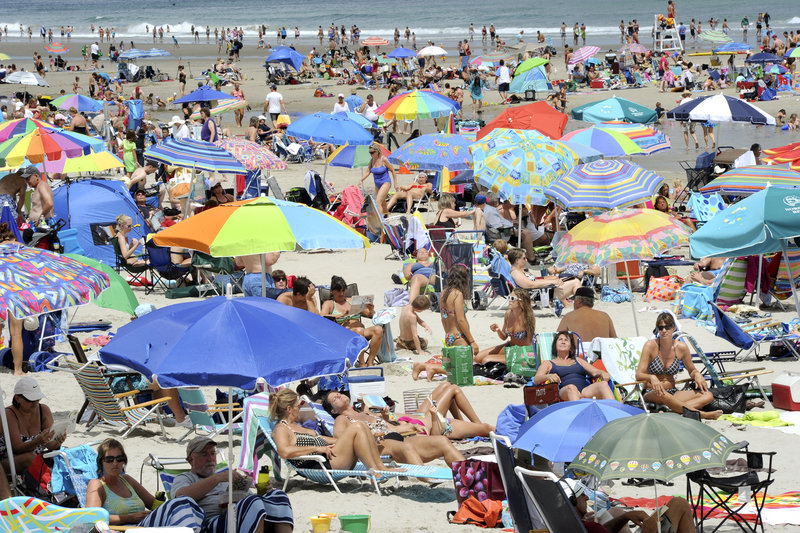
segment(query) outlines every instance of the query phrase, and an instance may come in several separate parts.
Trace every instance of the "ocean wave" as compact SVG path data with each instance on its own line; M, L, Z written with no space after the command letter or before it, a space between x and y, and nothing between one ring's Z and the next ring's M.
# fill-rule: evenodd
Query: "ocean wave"
M788 24L800 24L800 16L795 16L785 22Z

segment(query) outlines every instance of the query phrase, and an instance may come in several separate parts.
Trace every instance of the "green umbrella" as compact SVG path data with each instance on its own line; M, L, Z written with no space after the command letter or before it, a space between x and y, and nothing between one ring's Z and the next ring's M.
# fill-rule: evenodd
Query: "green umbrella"
M545 65L550 61L541 57L535 57L524 60L515 70L515 77L534 68Z
M139 304L129 284L112 268L96 260L77 254L63 254L67 257L103 272L107 274L111 285L95 298L91 301L100 307L118 310L133 315L136 308Z

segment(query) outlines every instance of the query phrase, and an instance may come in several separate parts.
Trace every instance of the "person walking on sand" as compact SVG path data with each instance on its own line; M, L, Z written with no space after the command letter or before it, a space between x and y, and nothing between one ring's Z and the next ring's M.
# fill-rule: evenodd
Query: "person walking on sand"
M510 85L511 78L509 69L505 64L505 60L500 60L496 75L498 86L498 91L501 99L501 103L504 104L508 102L508 92Z

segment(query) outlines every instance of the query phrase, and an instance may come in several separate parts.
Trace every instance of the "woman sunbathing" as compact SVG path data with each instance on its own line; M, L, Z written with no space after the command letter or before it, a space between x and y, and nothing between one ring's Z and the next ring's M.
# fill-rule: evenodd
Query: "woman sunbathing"
M388 454L396 461L404 463L421 465L430 461L441 458L450 466L453 462L464 460L463 456L445 436L428 436L420 435L420 426L406 422L399 423L390 420L388 407L384 408L379 415L362 410L358 411L352 406L349 397L339 392L333 391L326 394L322 399L322 405L328 413L335 417L334 437L341 437L351 424L366 424L376 439L379 451L383 454Z
M433 266L434 260L430 255L430 251L426 248L418 248L415 252L415 261L408 262L403 268L403 274L405 278L409 283L409 295L412 300L417 296L421 294L424 287L435 282L435 278Z
M368 304L357 314L351 314L351 302L346 296L347 285L343 278L334 275L331 280L331 291L332 299L322 303L321 315L333 317L337 323L366 338L369 342L369 352L366 365L372 366L379 351L383 338L383 327L374 325L365 327L361 321L362 317L371 318L374 314L374 304ZM359 355L358 366L364 366L363 356Z
M504 342L491 348L483 350L474 356L474 362L482 364L490 362L498 362L505 363L505 347L510 346L532 346L535 333L535 320L528 292L521 289L515 289L509 298L509 307L505 314L502 328L494 322L490 327Z
M535 385L539 385L549 382L559 383L559 396L564 402L586 398L613 399L613 394L608 384L610 378L609 374L594 367L584 360L576 358L577 343L574 335L566 331L559 331L554 339L552 347L553 359L549 361L544 361L539 367L533 380ZM599 378L602 380L591 384L590 378Z
M574 294L576 289L581 285L581 281L578 279L563 280L557 276L546 276L538 278L528 273L524 270L528 261L525 256L525 252L520 249L514 249L508 252L508 258L511 265L511 276L514 282L519 288L526 289L540 289L555 286L554 296L562 305L566 305L566 298L570 295Z
M398 187L396 193L388 200L388 210L391 211L394 205L401 200L405 200L406 204L406 214L410 216L414 203L421 199L427 194L431 194L433 189L432 183L428 182L428 175L421 171L415 180L411 185L404 187Z

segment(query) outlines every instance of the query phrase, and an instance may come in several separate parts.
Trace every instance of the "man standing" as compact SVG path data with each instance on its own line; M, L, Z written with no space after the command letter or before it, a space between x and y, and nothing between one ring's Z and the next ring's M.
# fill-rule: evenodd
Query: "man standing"
M695 149L699 148L699 143L695 131L695 124L692 120L687 120L682 122L686 147L687 152L690 148L689 141L690 134L695 143ZM678 105L681 105L690 101L694 99L690 96L693 94L689 91L685 91L682 94L682 99Z
M282 94L277 91L277 85L273 84L271 86L271 92L266 96L266 100L263 111L266 115L268 113L272 121L274 128L277 128L277 119L281 112L288 115L283 99Z
M254 255L239 256L235 257L235 264L243 268L246 274L242 280L242 288L245 296L262 296L262 271L261 254L252 254ZM263 278L268 289L275 287L274 281L272 277L272 267L280 259L280 252L272 252L265 254L264 269L264 274Z
M8 206L17 218L21 217L21 212L24 205L26 191L28 185L26 180L22 176L22 171L18 170L15 172L6 174L4 177L0 178L0 211L4 206Z
M498 86L498 91L501 98L501 103L507 103L508 99L508 92L511 80L510 76L510 72L504 60L500 60L496 75Z
M100 50L99 45L96 41L90 45L90 49L92 61L92 65L96 70L98 67L99 54Z
M575 292L573 303L574 310L564 315L557 329L559 331L571 331L577 333L584 343L589 343L595 338L612 338L617 336L611 317L607 313L593 309L595 297L594 290L589 287L579 287Z
M182 473L175 477L171 490L171 498L184 497L191 498L201 507L205 514L202 531L227 531L227 506L223 504L227 500L229 471L216 472L217 456L216 443L208 437L198 435L189 442L186 449L187 461L191 467L190 472ZM268 522L271 530L280 533L291 533L293 529L293 513L289 498L283 491L273 489L264 495L250 494L235 504L236 532L255 533L263 532ZM231 476L235 482L244 479L243 475L234 470Z

